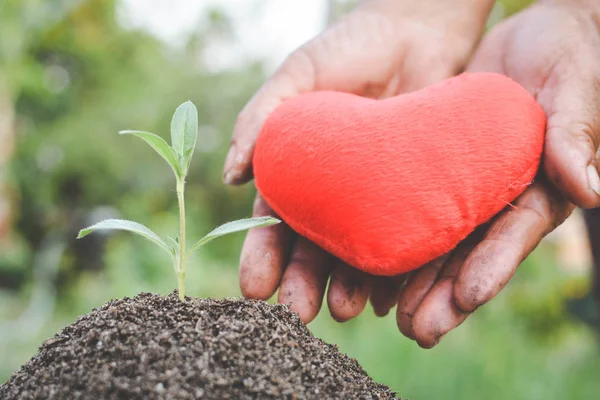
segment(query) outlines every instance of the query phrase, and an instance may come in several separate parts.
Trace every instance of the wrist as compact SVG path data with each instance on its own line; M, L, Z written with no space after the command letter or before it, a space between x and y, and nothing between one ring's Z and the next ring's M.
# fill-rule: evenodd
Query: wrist
M573 9L579 11L591 12L600 17L600 1L596 0L538 0L536 4L547 5L551 5Z
M410 20L427 25L443 33L446 39L454 38L468 48L474 47L483 33L488 17L496 0L361 0L356 11L374 12L386 16L401 23Z
M401 17L409 15L418 15L425 18L428 17L439 19L454 20L457 24L463 22L470 22L483 27L496 0L421 0L417 1L413 0L360 0L358 8L370 9Z

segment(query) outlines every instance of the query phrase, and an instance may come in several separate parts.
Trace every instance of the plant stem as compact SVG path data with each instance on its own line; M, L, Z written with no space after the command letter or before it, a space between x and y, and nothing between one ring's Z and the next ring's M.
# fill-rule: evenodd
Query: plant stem
M177 192L179 212L180 222L180 229L179 238L180 250L178 256L178 272L177 270L178 281L179 297L182 302L185 301L185 286L186 264L186 246L185 242L186 236L185 205L184 198L184 177L177 179Z
M185 273L178 272L177 274L179 298L181 302L185 302Z

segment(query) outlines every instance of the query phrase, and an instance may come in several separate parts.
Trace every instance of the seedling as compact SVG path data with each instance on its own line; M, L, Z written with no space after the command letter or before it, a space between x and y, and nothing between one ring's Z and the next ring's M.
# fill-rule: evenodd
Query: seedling
M190 100L177 107L171 122L171 146L159 136L149 132L132 130L119 131L119 134L130 134L142 139L148 144L169 164L176 178L176 190L178 201L180 228L179 235L174 238L168 237L164 240L151 230L140 223L127 220L115 219L107 219L81 230L76 238L82 238L97 230L119 230L133 232L151 241L170 254L178 283L179 299L185 302L185 289L186 261L188 257L202 246L214 239L232 233L276 224L282 221L272 217L265 217L247 218L226 223L216 228L199 240L190 248L186 248L186 223L184 195L185 183L197 139L198 129L198 115L196 107Z

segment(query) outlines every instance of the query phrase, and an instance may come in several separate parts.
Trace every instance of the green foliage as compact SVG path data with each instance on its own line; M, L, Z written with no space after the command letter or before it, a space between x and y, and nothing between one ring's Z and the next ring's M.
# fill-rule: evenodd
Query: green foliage
M198 131L198 117L197 110L192 102L188 101L178 107L173 117L171 124L171 138L173 151L178 155L179 161L178 165L180 172L180 178L186 176L188 171L192 156L196 143ZM177 166L172 165L173 169Z
M198 120L197 109L191 101L187 101L178 107L173 116L171 124L171 147L159 136L151 133L139 131L121 131L121 133L130 133L142 139L154 149L170 166L175 173L180 220L180 233L176 240L169 238L169 245L150 229L139 223L126 220L107 219L81 230L76 238L82 238L97 230L121 230L135 233L151 241L172 255L173 267L178 279L180 301L185 301L185 288L186 260L189 255L203 245L214 239L229 234L258 227L263 227L279 223L278 219L271 217L248 218L241 220L229 222L218 227L199 240L188 252L186 248L185 209L184 194L185 180L196 143L198 131Z
M118 133L123 134L131 134L142 139L154 149L171 167L176 177L179 178L182 174L183 169L180 164L180 157L172 147L163 139L159 136L152 133L141 131L125 130Z
M84 237L98 230L119 230L133 232L143 237L156 244L161 248L171 254L172 253L169 247L161 238L148 228L136 222L118 219L106 219L80 231L77 237L79 239Z
M190 251L194 251L208 242L225 235L253 228L269 226L275 224L278 220L271 217L256 217L252 218L243 219L226 223L214 229L193 245Z
M255 190L250 185L233 190L222 185L219 170L236 115L263 78L259 65L245 65L234 71L210 72L196 66L204 56L204 45L210 42L206 26L199 26L198 35L204 35L202 44L181 51L169 48L145 32L125 29L116 22L116 1L92 0L57 1L46 7L40 0L1 1L0 24L0 52L9 50L4 44L18 44L18 49L0 61L0 77L8 80L16 111L17 123L16 152L8 169L2 171L10 180L10 188L16 202L12 242L24 243L21 259L28 260L39 251L44 237L74 237L82 225L87 226L91 214L108 209L109 216L120 217L118 210L132 220L146 219L147 224L160 225L165 211L177 207L177 199L171 195L171 173L155 162L153 154L130 140L115 140L110 133L126 127L136 126L150 132L167 131L173 112L182 96L190 98L199 108L198 116L201 141L196 147L200 156L189 169L186 187L190 220L194 221L187 233L198 237L224 221L244 217ZM105 247L112 239L107 235L69 244L61 263L57 283L60 297L68 286L76 283L84 271L102 271L105 267ZM6 279L1 274L11 261L0 258L0 280L18 290L31 274L31 263L24 264L14 278ZM238 245L241 238L234 237L225 238L204 251L214 256L229 257L230 247Z
M504 0L497 2L503 7L505 16L509 16L512 15L526 7L532 4L535 0Z

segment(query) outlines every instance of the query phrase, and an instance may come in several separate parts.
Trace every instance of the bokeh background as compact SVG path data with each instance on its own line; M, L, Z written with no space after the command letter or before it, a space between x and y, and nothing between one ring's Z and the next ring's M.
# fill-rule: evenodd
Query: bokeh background
M252 185L232 189L221 184L221 168L236 115L265 78L293 50L353 5L353 1L294 0L0 0L0 345L0 383L32 356L45 338L107 300L148 291L168 293L177 286L168 260L148 242L128 234L96 235L76 242L76 232L90 222L113 215L140 221L161 233L172 233L177 225L176 201L170 169L148 148L136 139L115 135L121 129L144 129L167 136L170 118L176 106L189 98L198 106L201 128L186 192L190 237L198 237L224 221L249 216L254 190ZM591 260L580 214L575 214L525 261L505 291L449 335L434 350L424 350L398 333L393 314L377 319L370 309L354 320L340 325L331 319L325 306L310 328L317 335L357 359L375 380L385 383L409 399L597 399L600 392L599 312L590 299ZM188 295L203 297L239 297L237 266L243 233L213 241L192 260L188 277ZM497 2L488 26L527 5L527 1L509 0Z

